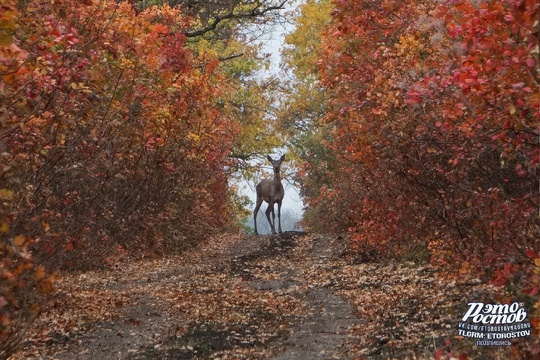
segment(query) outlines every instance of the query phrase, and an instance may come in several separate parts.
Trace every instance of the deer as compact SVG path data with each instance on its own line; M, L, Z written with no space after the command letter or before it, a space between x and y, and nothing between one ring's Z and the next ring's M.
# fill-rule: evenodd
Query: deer
M285 159L285 155L282 155L279 160L274 160L269 154L267 158L270 162L272 164L274 175L273 179L263 179L256 187L256 192L257 196L255 209L254 212L254 234L258 236L257 223L257 215L260 207L263 201L267 202L268 206L265 213L272 230L272 234L276 234L274 205L278 204L278 230L280 234L282 233L280 217L281 219L281 207L284 196L284 188L281 182L280 173L280 168L282 163ZM272 215L272 221L270 218L270 212Z

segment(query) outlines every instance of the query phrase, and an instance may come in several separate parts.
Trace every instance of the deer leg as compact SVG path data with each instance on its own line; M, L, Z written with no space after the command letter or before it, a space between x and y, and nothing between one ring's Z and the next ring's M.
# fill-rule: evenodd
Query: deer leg
M275 234L275 227L276 229L275 224L276 226L275 221L275 209L273 205L271 209L272 221L274 232Z
M266 210L266 216L269 223L271 227L271 231L273 235L274 234L276 233L275 230L274 223L271 221L270 216L271 211L273 214L273 208L274 208L273 204L269 204Z
M277 203L278 207L278 231L281 235L282 232L281 223L281 209L282 201L280 201Z
M255 210L254 211L254 234L257 235L258 235L257 224L257 215L259 210L262 203L262 198L258 197L257 197Z

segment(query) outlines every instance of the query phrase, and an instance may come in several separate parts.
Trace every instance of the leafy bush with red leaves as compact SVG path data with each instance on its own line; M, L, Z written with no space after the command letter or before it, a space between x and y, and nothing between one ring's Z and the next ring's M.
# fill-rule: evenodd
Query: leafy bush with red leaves
M107 265L129 255L142 255L164 250L172 229L182 232L183 238L192 238L228 223L232 217L228 207L227 175L224 166L238 126L220 107L224 94L231 92L214 56L188 49L185 43L185 32L190 22L179 9L166 6L152 7L138 13L129 2L60 0L52 2L33 1L13 2L0 6L0 250L1 257L0 320L0 348L9 350L26 322L38 308L37 294L49 290L52 280L44 269L85 269ZM19 327L16 319L23 319Z
M327 28L323 42L324 51L320 62L322 83L330 93L330 110L322 124L332 134L326 145L336 159L329 174L307 162L301 171L305 184L318 187L318 191L304 191L317 196L308 197L310 221L334 230L350 232L354 248L360 253L369 253L375 256L401 256L414 252L428 251L432 263L443 268L506 286L512 295L538 307L537 293L540 228L538 224L539 192L539 121L540 117L538 25L539 3L531 0L516 1L502 0L479 2L449 1L444 4L434 1L358 1L336 0L332 23Z

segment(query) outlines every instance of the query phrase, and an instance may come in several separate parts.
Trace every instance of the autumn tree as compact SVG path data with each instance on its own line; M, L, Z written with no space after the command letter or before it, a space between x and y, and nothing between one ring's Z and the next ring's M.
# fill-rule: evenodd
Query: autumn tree
M534 115L538 104L532 88L537 81L534 27L514 29L511 24L519 17L530 20L538 9L525 3L517 7L504 2L493 5L467 8L472 15L479 11L488 13L494 25L483 33L507 39L498 41L480 33L473 39L465 39L454 30L464 18L462 6L440 7L434 3L413 1L394 5L385 1L380 4L337 2L332 25L327 30L322 61L324 85L332 92L331 110L324 121L333 126L333 143L328 145L338 153L338 171L349 174L349 191L332 186L331 190L338 199L358 198L365 205L352 207L367 212L347 225L352 226L373 222L377 243L388 241L396 232L382 234L376 219L384 219L386 232L395 226L396 230L415 224L416 232L423 228L448 230L452 238L486 237L480 242L495 241L491 228L469 218L474 201L494 198L493 192L506 194L508 198L500 203L524 205L521 212L513 210L516 215L533 209L536 200L517 201L520 197L537 198L536 190L528 185L536 178L537 153L533 135L535 131ZM479 69L474 70L473 60L491 63L502 57L498 66L509 66L505 71L488 72L480 82L485 89L479 94L468 85L476 81L463 74L463 69L470 69L475 77L480 75ZM486 103L486 94L494 89L499 98L494 109L495 101ZM483 219L493 219L493 213L475 208ZM522 117L519 129L511 125L518 114ZM501 92L500 83L508 84L507 97ZM535 230L525 216L524 229ZM514 53L520 54L512 63L505 59ZM412 206L423 211L404 211ZM506 50L498 47L502 43L508 43ZM516 231L515 226L506 226L510 231ZM523 94L524 98L514 99L517 94ZM476 42L471 51L469 41ZM387 202L393 206L376 206ZM426 231L426 239L434 235ZM520 113L516 106L525 106ZM457 213L467 217L457 219ZM465 68L456 65L466 64Z
M239 96L237 88L259 65L256 48L242 43L243 39L232 35L220 42L190 41L201 23L179 8L167 5L136 7L133 2L60 0L55 2L13 1L0 7L0 127L1 179L0 250L2 265L0 292L0 350L3 357L13 349L29 319L39 308L38 292L50 291L52 279L44 269L85 269L113 264L128 255L143 256L183 247L204 237L208 232L236 225L238 206L234 206L235 192L229 185L231 170L237 165L232 155L241 135L259 125L258 114L248 116L252 124L237 117L234 101L256 102L258 95ZM234 63L238 53L248 53L249 61Z
M330 140L323 145L336 156L331 169L319 168L324 183L313 183L317 188L305 193L318 223L323 223L337 231L349 232L357 253L373 257L396 256L428 257L434 264L502 285L533 306L533 300L539 291L537 286L540 230L538 226L539 195L537 186L539 177L538 137L539 99L537 92L539 80L538 59L537 2L500 0L480 2L452 1L442 4L432 1L337 1L333 2L332 20L325 29L321 54L318 64L321 83L329 97L326 114L318 123L330 129ZM308 173L303 176L306 184L313 175Z
M333 5L331 1L325 0L314 1L310 0L305 2L298 7L291 20L294 30L289 34L285 36L285 45L282 51L283 67L284 76L279 87L276 116L279 122L279 126L291 153L289 158L294 160L297 173L294 179L299 186L302 196L313 200L319 196L321 187L328 182L327 178L333 174L334 157L333 150L324 145L331 141L330 128L321 121L326 113L329 94L322 85L320 79L320 69L318 64L322 49L321 42L323 32L330 20L330 15ZM326 225L319 227L319 216L323 216L324 210L311 205L304 214L304 221L311 225L313 230L326 231L332 230ZM334 213L325 213L326 218L336 218ZM321 214L311 216L313 212Z
M226 1L218 0L201 1L197 0L131 0L139 11L152 6L167 4L173 7L178 7L182 9L184 13L192 19L190 27L185 34L188 38L196 38L197 42L202 35L205 39L220 40L231 39L237 30L243 28L249 28L253 30L252 24L257 24L262 25L285 21L284 16L279 10L284 10L287 4L291 0L264 0L260 1L240 0L230 0Z
M196 53L205 53L218 59L230 86L227 98L224 98L223 107L240 125L230 157L232 161L231 175L237 179L253 180L254 174L253 162L262 158L279 146L280 140L269 115L269 110L272 106L273 99L271 94L276 86L275 80L260 76L260 72L268 69L269 59L261 51L262 44L258 39L270 32L273 27L285 21L282 11L289 1L280 0L260 1L233 0L229 1L208 1L204 2L187 0L173 1L162 1L162 2L181 7L193 20L185 34L187 38L187 46Z
M322 49L307 46L316 36L300 40L304 22L314 21L308 10L310 2L301 9L295 32L287 39L291 47L284 52L288 68L297 75L294 90L316 83L326 98L324 109L314 119L294 109L294 94L284 102L284 127L290 129L296 151L303 153L299 176L309 208L306 212L311 228L351 233L352 245L362 260L389 256L406 256L411 259L428 259L441 268L501 285L514 296L527 302L530 309L537 307L539 266L538 187L538 124L539 112L538 81L538 4L529 1L450 2L413 1L405 2L379 1L333 1L332 20L325 23ZM314 143L298 141L300 137L315 139L321 129L326 129L325 137ZM306 63L308 73L315 75L313 80L301 75ZM315 93L311 88L299 98L303 100ZM531 315L533 324L538 325L537 315ZM535 350L533 344L522 353ZM311 54L318 54L315 61L309 59ZM321 164L318 159L332 160Z
M231 186L245 181L256 182L259 168L253 164L264 160L267 154L272 152L281 145L280 133L276 129L275 115L272 111L275 101L275 90L279 83L270 77L260 75L269 68L270 61L266 54L262 54L262 38L271 32L273 27L286 21L282 11L290 1L279 0L255 1L238 0L226 1L160 1L181 7L193 20L185 34L187 46L197 54L204 54L218 59L229 84L229 90L223 98L222 111L229 113L239 124L232 151L229 155L228 172L231 178ZM249 201L244 197L233 194L233 203L241 207L239 221L243 221L247 214L245 207ZM140 6L148 6L149 2L141 1Z

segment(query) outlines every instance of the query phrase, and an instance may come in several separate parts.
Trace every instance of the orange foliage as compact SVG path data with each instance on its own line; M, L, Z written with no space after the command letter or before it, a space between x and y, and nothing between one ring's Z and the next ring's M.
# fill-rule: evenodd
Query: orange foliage
M231 218L227 208L227 176L224 169L238 125L219 108L220 98L230 91L216 60L199 56L185 46L185 35L190 21L179 9L166 6L152 7L138 14L129 2L60 0L52 2L33 1L17 2L0 6L0 90L0 255L1 259L0 318L0 349L13 340L17 332L14 320L21 312L19 301L25 296L35 297L35 288L44 293L50 290L51 280L41 265L48 269L74 267L80 269L101 266L122 256L161 251L170 227L189 237L225 224Z
M326 145L336 159L331 174L318 174L307 164L302 170L305 182L321 188L318 197L308 198L311 213L319 216L318 221L337 230L350 232L356 250L376 256L399 256L426 250L434 264L515 289L514 296L525 300L532 306L533 283L538 280L536 268L532 260L540 255L538 216L540 198L537 184L540 175L538 138L540 113L537 21L539 12L539 2L530 0L519 1L497 0L484 2L450 1L444 4L427 0L391 1L358 1L336 0L333 20L323 40L324 50L320 63L323 83L331 95L331 108L324 121L331 130L331 140ZM324 179L325 183L316 183L313 179Z

